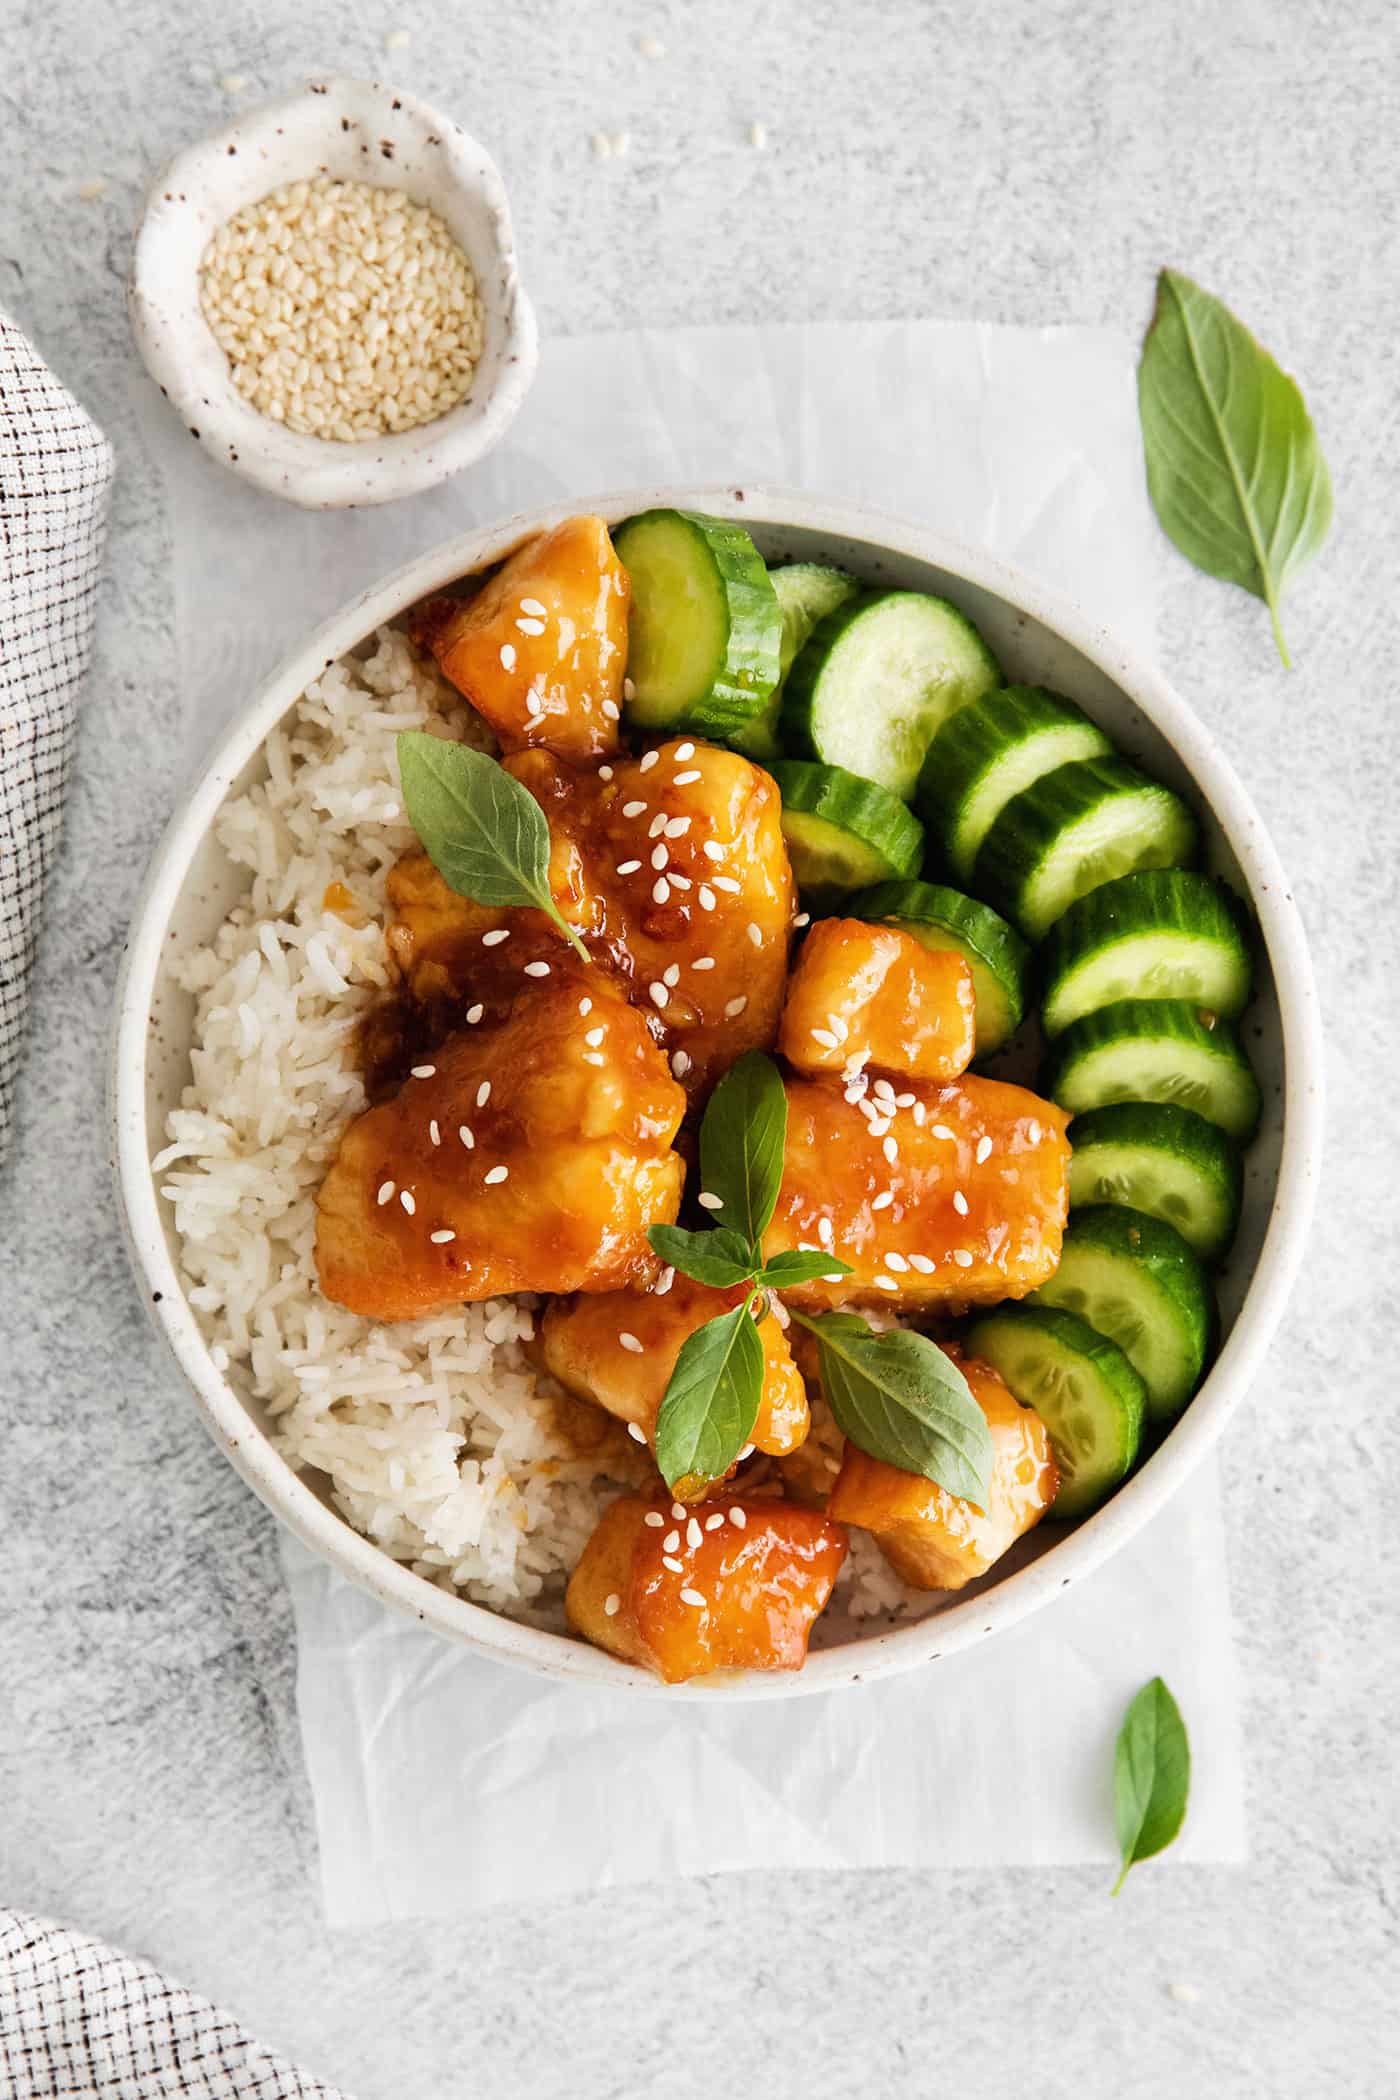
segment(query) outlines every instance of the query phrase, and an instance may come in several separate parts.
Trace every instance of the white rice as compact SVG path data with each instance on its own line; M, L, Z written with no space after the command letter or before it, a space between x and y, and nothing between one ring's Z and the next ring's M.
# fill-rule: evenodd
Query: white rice
M325 1474L335 1506L362 1534L430 1579L513 1616L559 1625L562 1587L608 1499L651 1474L641 1451L581 1459L559 1429L554 1384L531 1367L521 1346L532 1334L532 1301L502 1298L413 1321L382 1325L336 1306L320 1293L314 1259L315 1196L345 1126L366 1105L352 1040L360 1017L392 980L383 931L386 872L417 841L402 812L394 738L408 728L489 744L480 722L394 630L383 630L367 653L331 665L267 742L268 780L225 805L215 829L230 858L250 871L249 891L210 945L186 959L179 979L196 997L191 1084L166 1122L168 1143L153 1163L174 1210L192 1307L228 1374L267 1409L278 1445L293 1466ZM854 1533L845 1608L862 1615L895 1609L909 1596L869 1541ZM358 926L325 907L332 882L350 890Z

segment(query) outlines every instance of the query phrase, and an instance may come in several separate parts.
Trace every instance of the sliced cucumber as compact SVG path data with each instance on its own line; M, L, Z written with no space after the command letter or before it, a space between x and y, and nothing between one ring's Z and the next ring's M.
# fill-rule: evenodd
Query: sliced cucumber
M1043 955L1043 1026L1051 1037L1087 1013L1126 998L1180 998L1232 1020L1247 1005L1251 984L1251 960L1240 911L1229 894L1207 876L1176 869L1142 870L1101 885L1069 908L1049 932Z
M769 571L782 616L778 687L766 702L762 714L728 738L735 748L764 764L779 755L778 722L781 706L782 684L796 656L818 621L856 594L860 587L856 579L839 569L811 563L798 563Z
M1099 1506L1131 1469L1139 1449L1146 1399L1144 1382L1120 1348L1075 1315L1044 1304L1007 1305L978 1320L965 1337L969 1353L991 1365L1018 1401L1036 1410L1049 1434L1062 1481L1050 1515L1057 1520L1079 1518Z
M1041 1078L1042 1089L1074 1115L1119 1102L1164 1102L1193 1110L1236 1139L1249 1139L1261 1113L1259 1088L1233 1025L1181 1001L1128 1000L1111 1005L1072 1024L1052 1045Z
M785 747L873 780L906 801L912 796L927 749L938 729L952 713L1002 681L999 668L976 629L954 606L936 597L916 592L864 591L819 621L791 667L784 689L780 726Z
M981 843L1005 804L1044 774L1073 761L1111 753L1111 741L1074 703L1038 686L993 688L947 720L930 745L919 780L915 803L933 838L939 842L955 875L968 882Z
M887 882L852 900L851 909L857 917L893 923L928 947L963 954L972 972L975 1000L976 1056L981 1059L1001 1047L1017 1029L1024 1011L1030 951L1019 935L991 909L954 890L922 882Z
M820 906L877 881L912 873L920 864L923 847L923 827L900 800L877 785L833 767L802 761L779 761L770 768L783 798L781 821L794 874L803 897Z
M1214 1304L1207 1275L1197 1256L1174 1228L1147 1214L1114 1206L1098 1206L1071 1216L1055 1275L1032 1295L1032 1302L1073 1312L1120 1348L1145 1382L1148 1415L1159 1420L1178 1415L1197 1387L1214 1337Z
M1225 1251L1237 1227L1242 1197L1242 1161L1238 1147L1219 1127L1189 1109L1165 1103L1122 1102L1074 1117L1070 1130L1069 1198L1072 1211L1095 1204L1117 1204L1144 1212L1173 1226L1204 1260L1214 1259Z
M711 738L728 739L761 716L779 678L782 614L769 575L746 530L730 521L674 510L654 510L629 519L614 536L615 548L633 587L629 624L627 720L646 730L690 728Z
M1107 882L1135 869L1178 866L1193 856L1197 825L1178 796L1118 758L1093 758L1062 765L1012 797L991 825L976 856L971 887L1014 921L1030 939L1039 939L1073 902Z

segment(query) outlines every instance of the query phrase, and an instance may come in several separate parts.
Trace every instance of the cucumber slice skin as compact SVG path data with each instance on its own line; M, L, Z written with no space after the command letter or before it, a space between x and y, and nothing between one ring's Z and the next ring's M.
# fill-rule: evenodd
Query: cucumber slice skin
M1031 1302L1070 1310L1119 1346L1145 1383L1147 1415L1154 1421L1174 1420L1196 1391L1213 1346L1217 1321L1213 1296L1204 1266L1180 1234L1163 1221L1121 1206L1094 1206L1070 1218L1056 1274L1031 1294Z
M765 704L763 712L730 736L731 746L762 764L781 755L778 731L783 685L792 663L817 622L856 594L861 587L855 578L838 568L803 562L769 570L782 618L778 686Z
M976 1058L981 1059L1001 1048L1019 1026L1025 1011L1031 952L1018 933L989 908L955 890L923 882L885 882L854 899L851 908L856 917L893 923L928 947L963 954L973 974L976 1017Z
M632 693L624 710L632 727L653 730L689 729L716 740L726 740L762 715L779 679L782 615L769 574L748 533L733 521L673 510L652 510L628 519L614 535L614 547L632 583L628 669Z
M979 633L956 607L930 594L867 589L820 620L795 659L784 687L779 733L786 748L869 778L907 802L912 797L928 746L946 717L1002 681L1000 669Z
M1198 836L1195 818L1177 795L1117 757L1077 760L1043 775L1006 804L983 839L974 864L972 889L1013 921L1028 938L1038 941L1073 903L1104 883L1136 869L1180 866L1194 858Z
M1051 1044L1041 1075L1041 1088L1074 1116L1120 1102L1162 1102L1192 1109L1243 1144L1257 1127L1261 1105L1259 1087L1232 1023L1203 1017L1188 1001L1131 1000L1114 1003L1073 1023Z
M1146 1407L1146 1385L1120 1348L1076 1315L1048 1305L1024 1303L1004 1306L979 1319L964 1336L969 1353L992 1365L1017 1400L1035 1410L1046 1424L1062 1481L1050 1514L1053 1521L1080 1519L1101 1505L1131 1470L1138 1456Z
M1174 869L1138 871L1101 885L1069 907L1047 936L1042 958L1042 1020L1047 1035L1054 1036L1083 1015L1126 998L1179 998L1233 1021L1245 1009L1252 988L1252 962L1242 911L1230 893L1203 874Z
M1112 1203L1147 1213L1173 1226L1204 1261L1216 1260L1227 1250L1237 1228L1242 1201L1243 1163L1239 1148L1221 1129L1193 1111L1167 1103L1150 1104L1123 1102L1075 1116L1070 1128L1069 1202L1071 1210Z
M806 761L778 761L770 769L782 797L782 824L794 873L801 895L823 907L873 882L911 873L920 865L923 849L923 827L904 804L878 785L833 767Z
M1113 753L1110 739L1073 702L1042 687L1012 686L991 690L956 713L943 725L928 749L914 801L933 838L940 841L952 872L963 882L970 882L978 848L1005 804L1047 772L1069 762Z

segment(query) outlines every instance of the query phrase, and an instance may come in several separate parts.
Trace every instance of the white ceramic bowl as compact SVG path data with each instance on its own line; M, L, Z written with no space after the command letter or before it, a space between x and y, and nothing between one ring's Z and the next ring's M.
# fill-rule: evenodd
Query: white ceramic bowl
M134 246L128 301L136 342L149 372L190 430L216 459L273 493L312 509L377 503L424 490L482 457L504 434L528 391L538 359L534 314L520 284L506 193L494 161L461 128L403 90L346 78L326 78L298 95L241 115L228 129L176 155L152 185ZM230 216L284 183L320 174L400 189L439 214L471 260L483 308L484 344L469 395L446 415L408 431L343 444L291 432L254 408L233 386L229 365L200 308L199 269L209 239Z
M1108 1559L1155 1513L1209 1450L1255 1375L1288 1297L1310 1212L1321 1144L1321 1049L1315 995L1302 927L1283 872L1245 791L1194 715L1158 674L1085 616L998 561L933 533L859 508L777 491L650 489L534 512L444 543L361 596L314 633L253 696L178 811L157 853L136 911L118 995L113 1082L115 1158L135 1266L147 1299L211 1433L243 1477L293 1533L355 1581L449 1637L549 1676L632 1687L670 1698L778 1698L856 1683L953 1653L1013 1623ZM221 803L264 775L263 739L316 673L426 593L501 557L523 537L580 508L598 509L613 522L654 504L677 504L743 519L766 556L835 562L874 582L936 590L965 608L1013 679L1045 683L1080 700L1130 756L1191 797L1203 813L1210 865L1249 894L1267 950L1244 1029L1265 1095L1262 1128L1248 1155L1243 1224L1221 1280L1224 1344L1199 1393L1157 1451L1102 1510L1074 1528L1040 1526L976 1586L947 1600L929 1599L929 1616L896 1624L823 1620L804 1672L709 1679L673 1690L574 1639L522 1627L418 1578L348 1527L309 1479L296 1476L268 1441L258 1410L214 1365L182 1289L173 1221L149 1167L188 1074L193 1001L172 982L173 962L210 939L244 886L210 832Z

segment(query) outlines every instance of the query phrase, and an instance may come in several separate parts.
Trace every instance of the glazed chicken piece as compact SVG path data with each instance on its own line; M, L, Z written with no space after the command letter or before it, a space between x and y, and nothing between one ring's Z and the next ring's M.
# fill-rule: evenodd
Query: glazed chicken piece
M682 1160L671 1148L685 1103L640 1015L594 970L561 967L548 980L525 979L504 1020L463 1027L412 1072L395 1095L348 1126L318 1198L316 1258L324 1294L353 1311L380 1320L409 1319L466 1301L519 1291L608 1291L652 1279L660 1268L645 1239L649 1226L676 1218L683 1178Z
M486 720L507 752L538 743L573 759L603 756L617 748L631 588L601 517L575 517L524 543L472 598L434 597L418 608L411 623L412 637L431 652L441 670Z
M646 1014L688 1091L700 1095L746 1050L773 1046L785 987L794 888L779 821L780 797L771 777L737 754L683 739L604 769L581 771L543 750L521 751L504 764L542 805L551 833L550 887L563 916L583 934L595 958L620 979ZM397 865L388 884L396 915L388 930L389 946L416 997L452 995L493 1003L516 982L525 962L568 953L558 929L538 910L487 909L453 892L421 853Z
M731 1491L692 1512L665 1498L623 1497L608 1508L589 1541L568 1584L565 1609L576 1632L620 1659L650 1669L672 1684L722 1669L796 1670L804 1663L812 1624L824 1609L848 1549L844 1530L818 1513L779 1501L745 1500Z
M973 1057L975 1012L971 971L963 956L929 949L901 930L848 918L819 921L805 939L788 986L779 1039L781 1053L798 1070L814 1074L863 1069L930 1080L946 1080L962 1074Z
M569 1391L639 1429L653 1448L657 1413L683 1343L697 1329L741 1301L742 1292L711 1289L677 1273L666 1292L630 1290L553 1303L546 1312L540 1329L539 1352L545 1368ZM780 1325L771 1312L757 1324L764 1355L764 1385L751 1440L758 1452L780 1456L796 1450L807 1434L809 1415L805 1386ZM680 1500L698 1499L714 1487L711 1479L684 1482L677 1492Z
M818 1279L783 1293L791 1303L811 1309L880 1304L892 1313L944 1310L1023 1297L1055 1272L1067 1213L1068 1147L1065 1112L1022 1088L970 1075L950 1083L861 1081L845 1089L828 1080L788 1079L788 1122L783 1179L776 1209L763 1243L766 1257L794 1247L829 1247L853 1272L834 1281Z
M849 1444L827 1510L832 1518L870 1530L898 1575L915 1589L955 1591L982 1574L1048 1511L1060 1484L1045 1425L1034 1411L1019 1404L990 1365L964 1357L957 1345L943 1344L946 1353L961 1367L992 1434L994 1458L988 1511L984 1512L923 1477L902 1471Z

